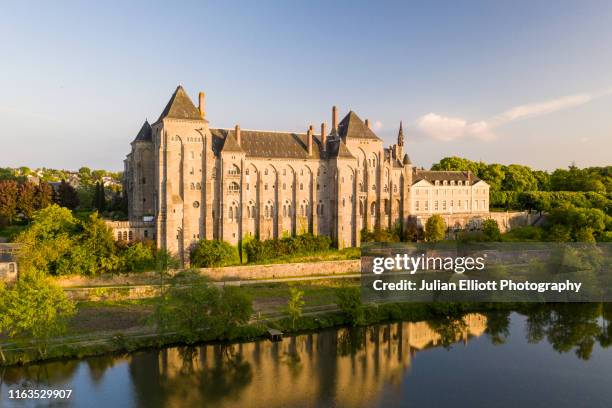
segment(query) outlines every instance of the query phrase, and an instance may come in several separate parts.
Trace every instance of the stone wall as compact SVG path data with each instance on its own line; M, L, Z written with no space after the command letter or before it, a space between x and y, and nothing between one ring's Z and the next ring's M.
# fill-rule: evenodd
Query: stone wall
M329 261L306 263L273 264L269 265L263 265L241 266L218 268L201 268L200 273L214 280L242 280L283 278L324 275L333 275L349 273L352 272L359 273L361 265L360 260L345 260L341 261Z
M238 266L218 268L203 268L199 269L201 275L207 276L216 281L231 280L244 280L300 277L344 274L353 272L357 274L360 270L360 259L355 260L329 261L306 263L297 263L261 265ZM160 279L155 272L141 272L124 274L108 275L98 277L74 276L64 276L56 278L55 282L62 287L67 288L109 287L120 286L156 285Z

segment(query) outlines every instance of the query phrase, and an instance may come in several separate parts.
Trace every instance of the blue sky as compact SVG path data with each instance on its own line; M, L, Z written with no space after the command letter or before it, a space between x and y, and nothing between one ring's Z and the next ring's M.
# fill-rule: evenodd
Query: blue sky
M338 105L341 117L350 109L375 123L376 132L389 144L394 140L400 119L404 121L408 150L414 163L425 167L445 156L457 155L487 162L520 163L543 169L565 167L574 160L579 166L609 165L612 141L612 2L578 1L346 2L110 2L6 2L0 5L0 122L2 126L0 166L41 166L74 169L84 165L117 170L145 118L155 121L178 83L182 84L195 101L199 90L207 92L207 115L212 127L231 127L238 122L243 129L305 131L310 123L330 122L331 105Z

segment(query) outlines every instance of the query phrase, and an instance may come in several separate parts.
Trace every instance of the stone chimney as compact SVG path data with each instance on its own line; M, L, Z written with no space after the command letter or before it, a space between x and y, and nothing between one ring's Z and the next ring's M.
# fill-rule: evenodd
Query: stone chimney
M205 94L202 90L202 92L199 92L199 105L198 109L199 109L200 118L203 119L205 118Z
M240 125L238 124L236 124L235 129L235 135L237 142L238 145L241 146L241 138Z
M324 151L326 150L327 138L326 129L326 125L325 123L321 123L321 138L322 150Z
M370 124L369 119L366 118L365 120L365 124L368 129L370 129Z
M338 119L337 108L338 107L334 106L332 108L332 129L331 131L332 135L336 135L337 133L337 127L338 123L337 121Z
M310 156L312 155L313 139L313 127L314 126L310 125L307 134L307 139L308 155Z

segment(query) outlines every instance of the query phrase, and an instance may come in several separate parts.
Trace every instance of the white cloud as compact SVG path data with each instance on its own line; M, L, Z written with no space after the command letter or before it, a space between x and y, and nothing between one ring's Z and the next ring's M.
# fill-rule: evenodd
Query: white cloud
M612 88L596 93L585 93L570 95L546 101L513 107L487 120L472 122L462 118L445 116L434 113L429 113L420 117L416 123L417 129L427 136L437 140L450 141L465 138L471 138L483 140L490 140L496 137L494 130L498 127L514 121L550 114L565 109L580 106L600 97L612 94Z
M447 141L468 137L486 140L490 139L494 137L489 124L485 121L471 122L461 118L456 118L444 116L433 113L428 113L417 120L417 128L422 132L428 136L438 140Z

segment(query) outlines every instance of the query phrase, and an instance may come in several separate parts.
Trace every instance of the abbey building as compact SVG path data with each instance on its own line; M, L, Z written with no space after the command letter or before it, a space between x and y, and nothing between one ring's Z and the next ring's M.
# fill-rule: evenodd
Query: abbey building
M158 245L182 256L200 239L217 239L236 244L247 235L267 239L309 232L329 236L341 247L360 245L360 231L364 229L406 227L409 222L419 222L436 213L473 215L488 214L489 186L468 172L430 171L414 168L404 147L404 136L401 122L396 143L387 148L368 124L351 111L339 121L337 108L333 108L330 128L323 123L316 129L311 126L303 133L282 132L241 129L238 124L232 129L212 128L206 116L204 92L199 94L199 107L195 106L183 88L179 85L157 121L152 124L145 122L131 145L132 149L125 160L124 185L128 200L129 222L115 223L114 231L118 239L155 239Z

